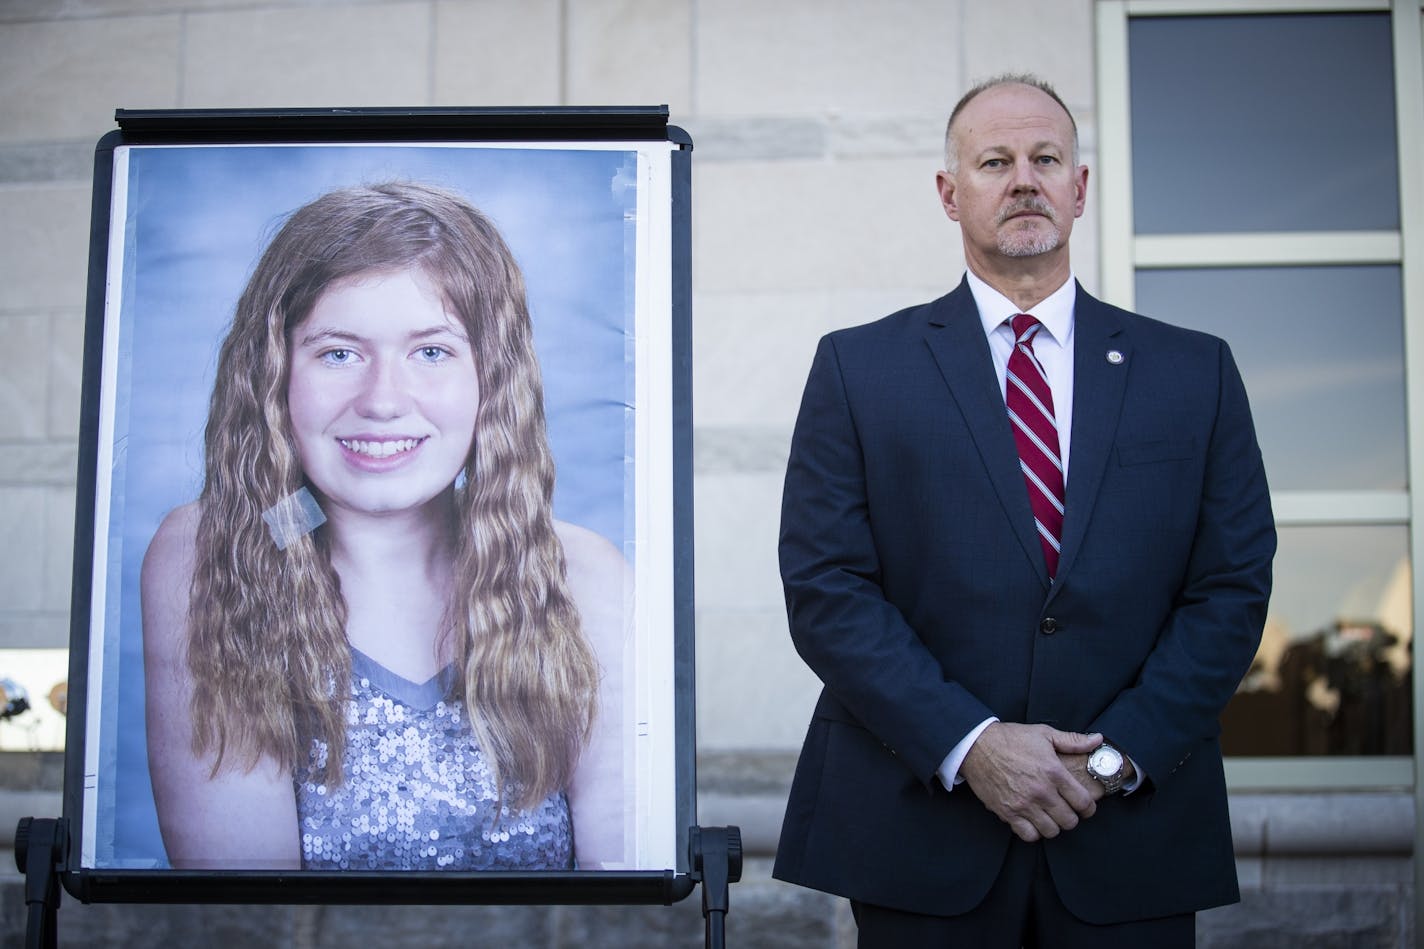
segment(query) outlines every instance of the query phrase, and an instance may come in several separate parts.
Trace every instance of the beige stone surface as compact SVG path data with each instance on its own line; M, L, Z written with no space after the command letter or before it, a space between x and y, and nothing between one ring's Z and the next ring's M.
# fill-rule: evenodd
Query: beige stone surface
M853 0L786 0L771 4L756 0L700 0L697 9L697 75L693 94L697 112L712 114L740 113L754 115L819 112L898 112L941 109L946 98L952 99L959 81L961 53L957 41L960 3L949 0L880 0L874 4Z
M179 13L195 10L232 8L251 6L251 0L0 0L0 22L28 20L74 20L148 13ZM355 2L370 2L370 0L355 0Z
M778 425L696 426L694 433L694 467L695 477L729 473L772 473L780 475L786 470L793 427L789 424Z
M77 445L72 439L60 442L47 441L0 442L0 484L15 484L36 485L45 484L74 485L76 476L77 464Z
M961 39L964 48L965 88L985 78L1007 72L1032 72L1051 82L1075 113L1094 104L1094 0L965 0Z
M559 0L522 0L516 4L503 0L446 0L435 5L434 76L433 104L449 106L521 106L561 104L562 61L562 26Z
M45 544L47 539L46 502L51 492L50 488L27 486L0 485L0 548L3 566L0 570L0 603L6 612L41 610L46 603L45 584L48 559Z
M81 309L52 313L49 322L47 412L46 435L56 439L76 439L79 432L80 395L82 382L85 315Z
M44 489L44 534L41 551L43 566L43 589L42 610L62 613L70 608L73 581L72 572L75 517L75 488L67 486L49 486Z
M940 209L934 185L935 160L924 158L899 160L719 162L698 168L694 184L695 286L706 292L936 286L963 268L958 233Z
M696 599L699 610L739 609L743 610L780 609L783 605L776 555L781 489L784 472L761 472L752 474L724 473L705 474L694 481L694 506Z
M49 319L43 315L24 314L0 317L0 338L6 342L0 349L0 439L38 439L45 435L47 409L48 361L44 356L49 350Z
M694 298L694 417L698 426L777 425L790 431L798 410L802 391L820 336L839 328L870 322L903 307L927 301L949 290L960 277L957 272L945 274L942 286L902 289L882 288L838 291L810 290L796 292L700 293Z
M1242 890L1252 889L1261 887L1263 874L1262 866L1263 860L1258 857L1243 857L1238 854L1236 862L1237 866L1238 884Z
M1075 222L1071 242L1072 252L1071 256L1075 275L1087 291L1096 295L1099 291L1101 282L1100 257L1098 240L1099 220L1096 189L1090 185L1089 200L1083 216ZM1095 167L1090 163L1090 178ZM1110 301L1120 305L1123 301Z
M1363 854L1318 856L1268 857L1262 861L1260 886L1277 887L1311 885L1361 886L1376 885L1407 885L1414 880L1414 867L1412 859L1406 855L1370 855L1367 847L1361 847Z
M193 108L417 106L430 103L432 12L429 3L407 3L255 8L190 14L186 19L182 92L182 106Z
M73 185L45 185L29 187L0 188L0 220L8 223L0 231L0 313L55 308L70 310L84 306L87 279L90 212L90 187ZM30 354L37 361L45 360L40 351Z
M861 116L836 116L829 124L829 150L833 157L845 158L928 157L936 170L941 166L944 132L952 101L925 113Z
M67 648L70 642L70 628L67 614L0 611L0 649L13 648Z
M698 115L683 118L674 114L674 119L694 140L694 168L699 169L709 162L799 158L804 159L821 159L828 156L829 120L819 116L721 117Z
M77 139L93 142L115 127L113 119L115 108L161 108L177 106L180 19L175 16L133 16L71 21L11 23L0 31L0 143Z
M692 58L691 54L692 0L582 0L568 6L567 41L567 102L575 105L668 105L674 114L686 114L691 108Z
M795 651L788 632L784 609L776 607L762 610L698 610L697 623L698 748L703 751L746 749L799 749L821 686Z

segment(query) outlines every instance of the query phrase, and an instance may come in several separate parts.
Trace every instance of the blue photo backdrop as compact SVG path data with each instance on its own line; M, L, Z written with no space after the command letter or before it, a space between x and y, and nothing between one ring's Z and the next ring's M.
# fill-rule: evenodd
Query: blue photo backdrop
M240 293L268 241L290 213L328 190L397 179L431 183L460 193L496 223L524 271L545 389L546 412L557 471L555 517L598 531L633 560L634 291L636 275L637 153L615 149L354 145L305 146L136 147L128 152L127 177L114 183L126 196L125 216L110 225L122 229L122 294L109 300L108 321L118 320L118 353L104 368L114 381L113 464L96 479L110 506L108 522L95 525L108 542L102 644L103 692L98 736L97 791L93 860L98 868L166 867L149 781L145 735L139 573L144 551L166 512L197 497L202 483L203 433L219 348Z

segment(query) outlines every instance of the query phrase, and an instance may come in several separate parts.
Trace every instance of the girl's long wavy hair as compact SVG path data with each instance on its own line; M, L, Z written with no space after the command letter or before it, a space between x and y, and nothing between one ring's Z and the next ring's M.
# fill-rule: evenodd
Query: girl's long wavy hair
M206 455L190 607L189 667L193 678L194 751L213 755L215 775L226 761L250 769L264 755L331 785L341 782L351 658L345 632L347 613L324 531L317 529L279 551L261 514L305 485L287 406L290 335L332 283L367 273L419 268L438 286L472 342L481 399L463 487L455 491L455 545L452 593L439 646L456 668L452 698L462 700L503 797L525 809L568 785L594 718L599 669L567 587L565 558L550 512L554 470L546 433L542 392L522 274L500 234L486 217L454 194L418 183L390 183L332 191L296 211L281 227L261 258L236 308L233 324L221 348L205 437ZM316 739L331 749L323 762L312 752Z

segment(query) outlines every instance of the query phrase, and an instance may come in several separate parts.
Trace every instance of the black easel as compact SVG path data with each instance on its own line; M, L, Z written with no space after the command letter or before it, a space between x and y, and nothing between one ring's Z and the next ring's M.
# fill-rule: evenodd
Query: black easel
M689 830L689 877L702 885L702 910L705 921L705 949L725 949L725 917L729 907L729 884L741 880L743 854L740 827L694 827Z
M15 859L17 868L25 877L25 899L27 910L26 949L57 949L57 915L62 896L59 875L66 863L68 834L64 818L27 818L20 819L15 835ZM725 917L729 909L730 884L741 880L743 857L740 829L735 826L706 828L695 826L689 832L689 880L701 884L706 949L725 949Z
M26 949L57 949L57 914L61 898L59 874L65 863L68 836L63 818L27 818L20 819L15 835L14 851L17 868L25 877L25 899L27 910L27 928Z

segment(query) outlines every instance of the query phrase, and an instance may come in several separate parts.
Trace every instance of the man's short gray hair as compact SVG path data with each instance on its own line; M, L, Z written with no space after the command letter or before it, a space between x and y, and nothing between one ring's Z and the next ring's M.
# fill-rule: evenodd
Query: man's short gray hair
M1006 73L979 82L963 95L952 110L946 126L945 139L945 170L952 174L957 173L958 156L954 132L956 119L971 100L987 90L1004 85L1025 85L1042 91L1061 107L1067 115L1073 130L1073 166L1079 165L1079 146L1077 125L1072 113L1054 88L1046 81L1030 73Z

